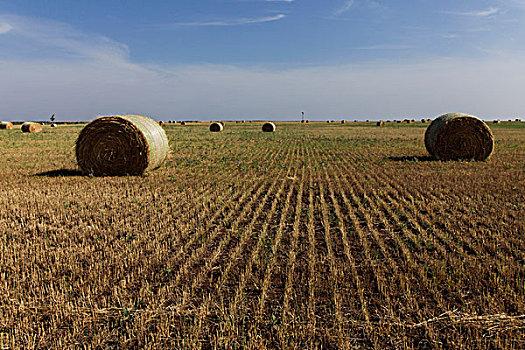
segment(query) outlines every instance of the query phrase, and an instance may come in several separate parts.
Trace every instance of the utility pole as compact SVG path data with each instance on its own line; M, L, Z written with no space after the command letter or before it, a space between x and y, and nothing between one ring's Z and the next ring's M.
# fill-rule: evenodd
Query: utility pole
M302 113L302 122L304 122L304 113L305 115L304 111L300 113Z

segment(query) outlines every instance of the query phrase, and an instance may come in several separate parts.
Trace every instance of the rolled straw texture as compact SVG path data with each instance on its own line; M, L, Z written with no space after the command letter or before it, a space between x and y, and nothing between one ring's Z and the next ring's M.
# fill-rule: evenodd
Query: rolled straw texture
M13 128L13 124L10 122L1 122L0 125L0 129L11 129Z
M43 127L42 126L40 123L28 122L26 122L22 124L21 128L22 132L27 133L36 133L41 132Z
M262 129L263 132L273 132L277 129L276 128L275 124L271 122L266 122L268 123L263 124Z
M142 115L125 115L121 116L107 116L98 118L86 125L80 133L76 142L76 154L77 162L84 174L116 176L121 175L141 175L146 171L156 169L163 163L167 156L169 147L167 137L164 130L157 122L150 118Z
M219 132L223 131L224 127L223 124L216 122L215 122L210 125L210 131L213 132Z
M489 158L493 151L494 147L494 137L490 129L485 122L473 116L461 113L449 113L436 118L428 127L425 134L425 144L426 148L431 155L441 160L457 160L464 159L485 160Z

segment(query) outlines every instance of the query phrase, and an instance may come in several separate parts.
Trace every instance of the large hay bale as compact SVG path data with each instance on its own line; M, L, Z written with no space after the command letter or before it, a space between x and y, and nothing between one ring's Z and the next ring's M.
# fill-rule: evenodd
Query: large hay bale
M345 124L348 122L345 120L341 120L341 124Z
M385 126L385 122L381 120L379 121L378 121L376 125L379 126Z
M213 122L215 123L211 123L209 131L210 130L212 132L219 132L223 131L224 127L220 122Z
M485 160L489 158L493 151L494 147L494 138L492 132L486 123L476 117L461 113L449 113L436 118L428 127L425 134L425 144L426 148L431 155L442 160L455 160L466 159Z
M51 127L53 128L57 126L55 123L51 123L50 126Z
M100 117L86 125L80 133L76 142L76 156L78 165L85 174L91 174L96 176L105 175L141 175L146 171L158 168L166 159L168 152L168 140L164 130L156 121L148 117L140 115L125 115L121 116L110 116Z
M30 122L26 122L22 124L21 128L22 132L27 133L36 133L41 132L43 127L42 126L40 123Z
M185 121L181 121L180 124L184 126L185 124L186 126L186 122Z
M12 122L0 122L0 129L12 129L13 127L13 126Z
M502 123L501 122L500 120L494 120L493 123L498 124Z
M262 129L263 132L274 132L276 129L276 127L274 123L270 122L267 122L263 124Z

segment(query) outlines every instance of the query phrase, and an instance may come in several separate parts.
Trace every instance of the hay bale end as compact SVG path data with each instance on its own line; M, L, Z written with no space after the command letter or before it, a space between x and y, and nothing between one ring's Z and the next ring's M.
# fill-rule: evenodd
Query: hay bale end
M276 129L276 125L274 123L270 122L267 122L263 124L262 129L263 132L274 132Z

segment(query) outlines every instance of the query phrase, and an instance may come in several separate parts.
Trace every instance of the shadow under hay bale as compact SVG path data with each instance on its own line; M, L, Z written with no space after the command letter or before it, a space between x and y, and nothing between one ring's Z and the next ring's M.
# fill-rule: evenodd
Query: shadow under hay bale
M275 124L271 122L266 122L268 123L263 124L262 129L263 132L273 132L277 129L276 128Z
M147 171L158 168L166 159L168 152L168 140L163 128L154 120L148 117L140 115L126 115L122 116L111 116L101 117L86 125L80 133L76 142L76 156L78 165L84 174L91 174L95 176L103 176L140 175Z
M219 132L223 131L224 127L222 123L218 122L215 122L211 124L209 130L212 132Z
M0 125L0 129L13 129L13 124L10 122L1 122Z
M427 162L440 161L434 157L428 156L404 156L394 157L390 156L390 157L385 158L392 161L401 162Z
M26 122L22 124L21 128L22 132L27 133L36 133L41 132L43 127L42 126L40 123L28 122Z
M449 113L436 118L427 129L425 135L425 145L428 152L433 156L441 160L485 160L489 158L493 151L494 147L494 137L490 129L486 123L476 117L461 113Z
M67 177L82 176L83 174L80 170L72 169L56 169L58 170L54 170L38 173L33 176L42 177Z

